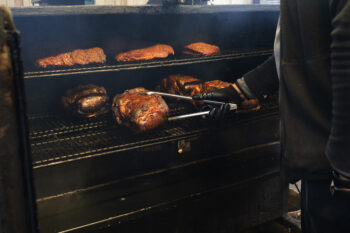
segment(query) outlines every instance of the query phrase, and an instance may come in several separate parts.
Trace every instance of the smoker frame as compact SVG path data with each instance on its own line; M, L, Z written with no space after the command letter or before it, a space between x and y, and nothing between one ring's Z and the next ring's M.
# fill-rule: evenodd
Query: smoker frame
M86 232L91 230L96 231L105 232L107 226L111 225L114 226L120 222L129 224L128 222L138 221L139 218L146 215L153 219L162 219L160 215L156 214L162 209L162 214L164 210L175 210L175 215L173 211L169 211L170 215L177 216L176 209L171 208L172 205L178 205L182 206L189 205L195 201L196 197L195 196L183 201L172 203L164 207L162 207L157 210L156 206L149 209L143 210L140 212L135 212L135 214L130 216L128 215L122 215L114 219L110 219L106 222L103 221L94 225L84 226L87 228L75 228L73 232ZM74 15L85 14L107 14L112 14L118 12L131 12L138 13L137 8L103 8L105 7L97 8L90 8L80 7L67 9L57 7L59 8L51 8L41 9L37 8L31 9L14 9L15 16L34 15L41 15L45 16L50 15L61 15L70 14ZM191 10L182 7L180 7L184 9L176 8L170 9L166 8L156 7L151 7L143 10L143 11L157 12L162 11L162 13L166 12L170 13L173 12L182 11L187 14L190 14L194 12L206 12L210 13L216 10L223 11L230 11L226 9L218 7L214 8L197 7ZM275 182L280 182L280 179L275 177L278 176L278 170L275 169L276 161L271 164L274 164L274 169L269 171L265 171L266 184L268 184L271 188ZM277 142L273 142L272 144L267 143L266 146L262 148L253 146L251 149L257 153L260 149L260 153L264 154L267 150L268 153L275 153L279 150L279 146ZM260 218L260 220L255 222L254 224L276 217L275 215L271 215L267 214ZM27 75L25 78L29 79L34 78L40 78L35 75L42 75L42 73L28 73L27 71ZM276 214L277 210L282 212L285 211L285 206L283 206L283 203L276 203ZM264 181L264 177L260 177L257 175L253 180L247 179L248 183L254 184L254 179L257 181ZM255 191L252 189L246 188L241 189L239 187L238 190L243 190L243 196L239 196L242 198L246 193ZM61 75L57 73L52 75L56 77L68 75L73 75L77 74L70 71ZM282 184L280 184L281 192L278 194L281 194L281 198L285 201L285 194L284 189ZM269 116L275 120L279 119L276 112ZM242 151L238 150L232 153L244 154L245 150ZM240 10L248 9L251 7L244 6ZM233 132L223 132L223 134L229 135ZM258 10L271 9L271 8L262 7L262 8ZM272 50L266 51L265 55L269 54ZM111 72L115 72L117 68L112 68ZM73 72L80 72L82 71L74 69ZM234 203L239 204L239 199L237 198L237 202ZM272 155L271 160L272 161L275 159ZM263 195L269 195L268 191ZM51 205L48 201L46 205ZM187 211L191 212L189 207ZM226 187L230 190L232 188ZM139 67L144 68L142 65ZM233 59L231 57L227 59ZM183 65L178 63L177 65ZM45 201L45 198L41 199ZM190 227L190 224L186 226ZM199 206L195 207L198 209ZM159 221L157 220L151 220L154 221ZM236 187L232 189L237 189ZM118 70L120 67L117 67Z
M27 122L25 118L26 110L23 80L23 70L20 45L20 35L14 26L12 17L9 11L4 7L0 7L0 50L1 57L0 62L1 66L0 79L0 108L1 112L0 119L0 144L1 148L0 155L0 217L1 221L0 226L4 232L12 232L35 233L37 232L36 210L35 197L32 178L30 151L28 140L28 129Z

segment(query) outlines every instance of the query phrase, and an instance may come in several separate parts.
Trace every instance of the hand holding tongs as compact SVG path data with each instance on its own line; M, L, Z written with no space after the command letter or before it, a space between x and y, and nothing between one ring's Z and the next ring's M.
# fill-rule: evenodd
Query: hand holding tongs
M164 96L174 98L187 100L190 101L199 101L210 104L219 105L228 104L224 102L208 100L197 100L190 96L185 96L167 93L154 91L147 91L149 92L145 92L145 94L150 95L155 94L153 95L157 95ZM200 112L176 116L170 117L169 116L168 121L169 121L194 117L198 116L209 115L210 111L204 111ZM232 103L228 103L229 104L230 108L229 110L232 111L237 110L237 104Z

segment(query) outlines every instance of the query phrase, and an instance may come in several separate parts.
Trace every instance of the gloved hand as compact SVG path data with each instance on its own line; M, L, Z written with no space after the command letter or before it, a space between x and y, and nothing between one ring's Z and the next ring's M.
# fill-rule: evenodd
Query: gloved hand
M209 114L209 118L215 120L222 120L226 117L228 112L230 112L230 105L228 104L224 104L222 105L215 105L217 106L209 105L204 105L201 110L204 111L210 111Z
M341 194L350 196L350 178L343 176L337 172L336 171L332 171L333 179L333 187L331 187L331 192L335 195Z
M239 108L244 109L254 109L259 107L259 99L247 99L237 86L235 84L226 88L220 89L214 90L216 91L206 93L202 93L193 97L194 100L208 100L221 101L226 103L233 103L237 104ZM209 117L215 120L223 120L230 109L228 104L225 104L220 106L211 106L210 111Z
M230 86L226 88L218 89L212 92L202 93L198 95L193 96L193 99L196 100L213 100L218 101L235 103L239 105L243 102L245 98L243 94L237 92L237 90L232 86Z

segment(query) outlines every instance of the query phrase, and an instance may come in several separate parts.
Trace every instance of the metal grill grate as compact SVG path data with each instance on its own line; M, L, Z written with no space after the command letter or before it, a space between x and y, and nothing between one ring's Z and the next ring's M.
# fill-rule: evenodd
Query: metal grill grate
M182 138L190 137L205 133L208 129L203 122L197 119L190 119L181 121L181 125L177 122L169 122L158 129L143 133L134 133L129 130L115 124L111 115L106 115L105 117L96 119L68 119L52 116L33 116L29 117L31 131L30 135L33 165L36 168L92 157L104 155L158 144ZM188 112L187 107L172 108L171 115L176 115Z
M117 64L113 63L105 65L95 66L87 66L63 67L59 69L55 68L55 69L49 67L44 70L38 70L38 67L30 67L29 70L37 70L30 72L25 72L24 78L29 79L29 78L50 77L56 77L70 75L83 74L101 72L113 72L125 70L131 70L161 67L177 66L200 63L219 61L235 59L245 57L263 56L272 54L272 50L262 50L260 51L226 51L219 55L198 57L182 58L176 58L161 60L157 60L138 62L133 62L121 63Z
M209 122L198 117L190 119L168 122L158 129L143 133L133 133L128 129L118 126L110 113L105 116L95 119L87 119L67 118L55 116L30 116L29 118L31 147L33 164L33 168L38 168L88 158L100 156L150 146L201 135L209 132L210 126ZM264 104L259 112L249 113L237 113L232 117L232 121L227 121L234 124L236 120L245 120L265 112L276 111L276 102L272 101ZM172 116L188 113L194 111L193 107L186 105L182 106L178 104L169 104Z

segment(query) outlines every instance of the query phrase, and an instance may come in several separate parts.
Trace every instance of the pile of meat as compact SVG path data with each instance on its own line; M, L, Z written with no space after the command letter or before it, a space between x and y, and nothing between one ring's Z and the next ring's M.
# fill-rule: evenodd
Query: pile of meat
M64 107L71 112L75 114L89 118L98 116L108 112L109 108L108 98L106 89L104 87L100 87L92 84L88 84L86 85L80 85L72 89L67 90L66 94L62 98L62 102Z
M168 106L162 97L155 95L150 95L144 94L147 90L141 87L129 90L128 90L121 94L118 94L114 97L112 107L116 120L119 125L123 125L136 131L141 132L147 131L158 127L166 121L169 114L169 110Z
M177 74L178 75L171 75L166 78L162 79L158 88L161 91L173 94L183 95L188 96L192 96L200 93L202 89L203 83L202 81L196 78L190 76Z
M141 49L132 50L127 52L121 53L116 56L116 60L121 62L132 61L149 60L157 58L165 58L169 56L170 55L174 55L175 53L172 47L168 45L158 44L153 46Z
M171 75L161 80L160 86L156 88L160 90L160 91L169 93L187 96L192 96L197 95L201 93L210 92L219 89L227 87L231 85L231 83L226 82L218 80L209 81L205 82L198 79L190 76L177 74L178 75ZM197 108L202 107L203 103L195 101L190 102Z
M161 82L158 88L161 91L169 93L174 94L189 96L193 96L201 93L208 92L227 87L233 84L219 80L209 81L205 82L191 76L176 74L178 75L171 75L161 80Z
M37 65L41 67L45 68L49 66L64 66L85 65L95 63L105 63L106 61L106 56L104 52L101 48L95 47L97 48L83 49L85 50L80 49L74 50L75 51L63 53L56 56L53 56L37 60Z
M144 93L148 91L141 87L129 90L128 90L121 94L118 94L114 97L112 107L117 123L133 129L136 131L147 131L158 127L168 120L169 110L168 106L162 97L157 95L148 95ZM205 82L193 77L179 74L177 75L172 75L162 80L158 88L161 91L169 93L189 96L193 96L202 92L211 91L217 88L221 88L229 86L229 83L217 80L213 81ZM192 101L193 106L199 108L203 103Z
M168 120L169 111L169 107L161 96L157 95L150 95L146 94L147 90L143 86L129 90L127 90L120 94L115 95L113 100L112 109L117 123L132 129L138 132L148 131L158 127ZM68 90L62 98L63 105L72 113L89 118L98 116L107 112L109 108L107 92L105 88L90 84L85 85L80 85L72 89ZM178 75L172 75L162 80L157 88L161 91L174 94L189 96L193 96L205 92L213 91L216 89L228 87L230 83L217 80L204 82L196 78L190 76L177 74ZM198 108L204 105L200 102L191 101L193 105Z

